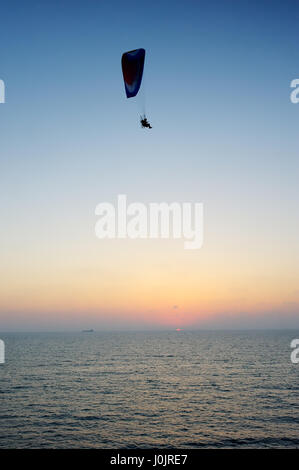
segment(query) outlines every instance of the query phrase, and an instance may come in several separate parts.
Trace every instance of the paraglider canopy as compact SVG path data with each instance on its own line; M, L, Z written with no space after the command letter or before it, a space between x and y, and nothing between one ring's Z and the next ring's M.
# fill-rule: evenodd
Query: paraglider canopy
M136 96L140 88L142 79L144 65L145 55L145 49L142 48L126 52L122 56L122 69L125 87L126 94L127 98L130 98Z

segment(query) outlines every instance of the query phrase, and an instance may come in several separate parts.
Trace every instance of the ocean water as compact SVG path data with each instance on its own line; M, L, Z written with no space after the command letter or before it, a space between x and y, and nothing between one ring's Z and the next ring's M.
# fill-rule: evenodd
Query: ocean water
M299 336L299 331L199 332L174 332L65 333L0 334L6 345L6 363L0 366L0 448L7 448L190 448L299 447L299 365L290 362L290 341Z

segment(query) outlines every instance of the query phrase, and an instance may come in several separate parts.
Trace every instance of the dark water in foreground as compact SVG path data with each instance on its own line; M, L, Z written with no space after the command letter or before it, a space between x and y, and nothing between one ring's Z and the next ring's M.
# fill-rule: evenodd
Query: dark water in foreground
M6 363L0 367L0 448L78 448L215 447L299 447L299 366L290 362L290 340L299 336L299 331L261 332L182 332L43 334L0 334L6 345Z

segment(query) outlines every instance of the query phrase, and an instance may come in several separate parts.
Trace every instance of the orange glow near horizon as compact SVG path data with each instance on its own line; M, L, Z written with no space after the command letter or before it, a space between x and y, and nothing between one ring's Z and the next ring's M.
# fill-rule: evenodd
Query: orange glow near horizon
M184 251L179 244L170 243L149 243L147 252L143 244L137 243L135 248L131 243L114 241L106 244L107 251L96 245L98 256L93 258L91 250L72 254L66 249L64 261L58 256L38 258L30 261L24 259L22 269L17 264L21 259L15 260L15 270L11 264L10 269L2 272L3 281L0 286L1 302L1 317L6 319L9 312L22 322L29 316L32 320L59 319L71 324L73 319L100 323L108 319L113 323L143 324L174 328L179 324L185 327L209 323L217 325L219 318L227 316L232 320L245 313L254 318L276 311L290 313L298 306L299 296L295 280L299 269L285 259L285 266L279 266L273 271L273 259L270 267L258 258L254 258L240 253L215 255L204 249L194 253ZM286 276L286 263L290 274Z

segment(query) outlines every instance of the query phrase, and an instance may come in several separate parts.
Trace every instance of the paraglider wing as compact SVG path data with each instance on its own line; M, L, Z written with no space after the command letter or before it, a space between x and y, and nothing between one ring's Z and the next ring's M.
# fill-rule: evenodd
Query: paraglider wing
M139 90L141 84L143 72L145 56L145 50L142 48L126 52L122 56L122 69L124 80L125 87L127 98L136 96Z

